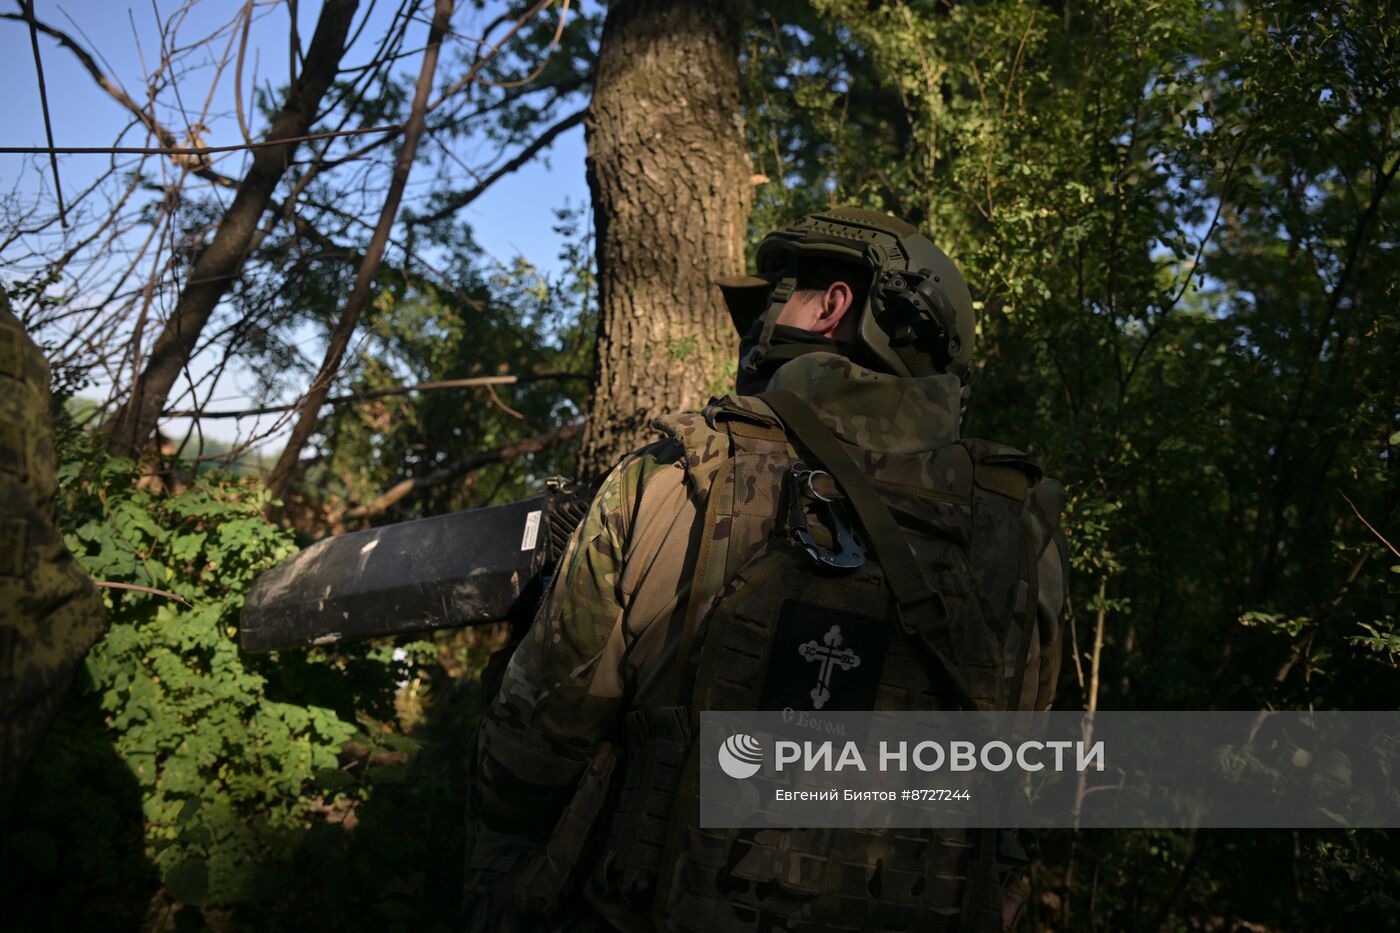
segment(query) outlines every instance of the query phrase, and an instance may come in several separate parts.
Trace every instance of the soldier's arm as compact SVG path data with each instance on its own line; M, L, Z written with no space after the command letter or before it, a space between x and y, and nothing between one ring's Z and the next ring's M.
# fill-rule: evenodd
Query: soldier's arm
M102 633L105 609L94 585L68 551L55 521L56 467L49 408L48 369L41 352L24 333L0 289L0 810L6 805L49 726L86 651Z
M485 715L478 735L474 804L479 820L496 832L547 834L570 798L577 780L599 744L615 731L623 699L613 693L590 690L603 664L616 664L616 652L605 651L627 612L629 599L620 581L637 503L649 472L655 467L662 447L655 445L625 459L604 482L566 550L555 579L528 634L512 656L499 692ZM604 679L615 680L619 673L609 671Z

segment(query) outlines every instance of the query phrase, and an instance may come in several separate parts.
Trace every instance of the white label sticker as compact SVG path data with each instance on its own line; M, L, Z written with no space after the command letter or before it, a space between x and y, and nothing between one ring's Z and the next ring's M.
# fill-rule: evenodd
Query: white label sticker
M542 514L540 510L536 510L529 513L525 523L521 546L522 552L535 549Z

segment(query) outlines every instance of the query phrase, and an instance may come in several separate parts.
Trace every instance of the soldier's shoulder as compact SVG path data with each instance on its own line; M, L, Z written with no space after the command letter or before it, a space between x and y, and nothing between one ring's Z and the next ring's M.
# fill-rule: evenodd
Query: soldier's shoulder
M755 425L766 428L780 428L780 423L769 408L759 399L747 396L724 396L715 398L701 410L663 416L652 421L652 426L664 435L662 442L668 452L677 452L678 460L697 487L706 489L713 474L732 455L730 434L736 424Z

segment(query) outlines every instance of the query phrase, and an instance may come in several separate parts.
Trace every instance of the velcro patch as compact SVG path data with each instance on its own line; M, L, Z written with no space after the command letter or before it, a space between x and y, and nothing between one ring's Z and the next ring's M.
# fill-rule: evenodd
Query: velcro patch
M758 708L768 710L872 710L893 625L886 619L853 615L788 600L782 609Z

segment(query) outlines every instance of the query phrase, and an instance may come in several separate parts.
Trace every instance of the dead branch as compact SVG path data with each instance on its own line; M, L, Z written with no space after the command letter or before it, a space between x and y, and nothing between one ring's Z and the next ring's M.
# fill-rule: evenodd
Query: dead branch
M423 225L434 223L447 217L476 200L498 180L522 167L541 151L551 145L559 135L582 123L587 113L586 106L554 124L511 159L466 191L448 198L443 205L426 215L412 219L411 223Z
M302 450L313 431L332 381L366 304L395 220L423 131L443 37L449 25L454 7L453 0L436 0L435 11L408 121L405 125L402 144L376 228L367 247L353 288L342 315L332 333L323 362L306 395L304 407L267 483L274 498L281 498L293 475Z
M341 404L368 401L386 397L405 395L415 392L524 384L536 381L555 380L590 380L593 376L588 373L540 373L521 376L508 375L433 381L387 389L359 392L326 398L323 404ZM208 411L189 409L168 411L163 414L169 418L183 417L201 419L228 419L280 413L293 410L301 406L301 402L291 404L267 406L240 410Z
M38 85L47 143L50 148L54 147L53 131L46 84L38 38L38 31L35 19L33 0L23 0L24 17L28 23L34 63ZM56 195L60 223L63 229L68 229L67 211L65 207L59 170L56 153L50 151L49 157Z
M201 331L243 267L249 247L264 213L294 154L296 142L283 142L255 150L250 166L209 245L200 254L170 316L156 341L144 370L133 386L128 401L120 407L110 426L109 443L115 452L137 457L153 433L172 386L198 342ZM345 48L345 40L357 5L355 0L326 0L307 57L307 65L272 122L268 136L280 142L304 137L323 97L333 81Z
M537 453L552 445L572 439L580 435L583 426L581 422L558 427L542 434L490 450L473 453L422 476L401 481L369 503L347 510L342 521L370 519L381 515L393 506L412 494L453 481L473 471L492 464L506 462L522 456Z
M1353 501L1343 491L1342 496L1355 513L1357 517L1374 536L1393 554L1397 557L1400 557L1400 551L1374 526L1366 518L1360 511Z
M189 608L195 608L187 600L177 594L164 590L141 585L119 582L102 580L93 582L97 587L132 591L161 596L180 603Z

